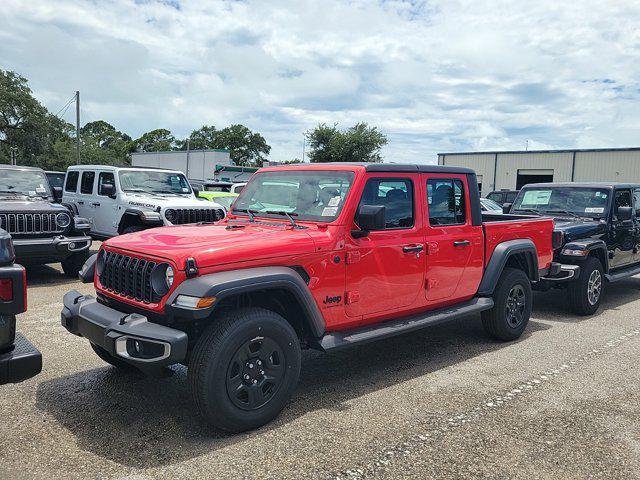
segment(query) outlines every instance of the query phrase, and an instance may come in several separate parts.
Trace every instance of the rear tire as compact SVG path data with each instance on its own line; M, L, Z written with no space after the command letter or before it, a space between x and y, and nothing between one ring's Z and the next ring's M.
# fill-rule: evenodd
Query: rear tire
M593 315L598 309L601 302L604 285L604 273L601 261L594 257L587 257L580 266L580 275L578 279L570 282L568 286L569 307L572 312L582 316Z
M90 343L91 347L98 356L100 358L107 363L123 371L136 371L137 369L132 365L112 355L105 350L101 347L95 344Z
M284 407L295 389L299 376L301 361L300 343L295 331L285 319L271 311L260 308L242 308L217 319L202 335L197 342L191 356L188 373L191 394L194 402L203 417L214 426L230 432L239 432L260 427L275 418Z
M502 273L493 294L494 306L491 310L484 311L481 315L483 327L488 334L495 338L505 341L511 341L520 337L526 328L530 317L532 306L532 292L530 280L522 270L506 267Z
M89 249L87 249L80 252L76 252L71 255L66 259L61 262L62 269L67 276L71 278L78 278L78 274L79 272L90 255Z

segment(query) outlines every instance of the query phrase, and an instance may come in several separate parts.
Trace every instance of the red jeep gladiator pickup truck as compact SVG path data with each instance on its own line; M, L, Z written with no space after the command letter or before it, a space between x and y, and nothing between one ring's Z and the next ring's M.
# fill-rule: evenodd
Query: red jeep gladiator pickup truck
M72 291L65 294L62 323L70 333L86 337L99 357L115 366L156 374L177 362L187 365L191 394L200 412L213 425L231 431L249 430L270 421L280 412L294 391L301 366L301 348L329 351L353 346L481 312L484 327L491 336L507 341L519 338L526 327L532 307L531 283L553 273L553 220L508 214L483 223L475 172L468 169L438 166L379 164L303 164L260 169L246 186L223 221L164 227L112 238L85 265L80 274L82 281L95 283L97 298Z

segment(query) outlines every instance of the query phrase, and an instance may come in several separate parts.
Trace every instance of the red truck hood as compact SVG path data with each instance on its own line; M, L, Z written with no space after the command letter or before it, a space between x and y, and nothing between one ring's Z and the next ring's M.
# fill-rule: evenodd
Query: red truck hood
M173 261L182 270L188 257L195 258L198 267L202 268L217 265L269 258L306 254L314 251L314 242L307 229L294 229L285 224L273 226L261 224L239 223L228 224L237 226L241 224L243 228L227 228L226 222L215 225L193 225L161 227L116 237L105 242L106 246L128 251L142 256L147 255L164 258Z

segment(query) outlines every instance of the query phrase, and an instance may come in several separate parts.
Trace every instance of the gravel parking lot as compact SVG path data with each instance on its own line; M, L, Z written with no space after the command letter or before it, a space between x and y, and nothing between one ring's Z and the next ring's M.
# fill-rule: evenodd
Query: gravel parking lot
M202 425L187 395L186 369L178 368L170 379L154 380L133 374L120 374L97 358L85 340L71 336L60 325L61 296L72 287L90 294L92 287L66 278L56 266L33 269L29 272L29 311L18 318L18 327L44 353L43 373L22 384L0 387L3 420L0 424L0 478L320 478L589 478L618 479L640 478L640 318L640 278L632 278L607 289L600 314L587 319L569 314L561 291L536 295L532 321L520 341L505 344L488 339L477 317L329 355L305 351L301 381L293 400L276 421L254 432L231 436Z

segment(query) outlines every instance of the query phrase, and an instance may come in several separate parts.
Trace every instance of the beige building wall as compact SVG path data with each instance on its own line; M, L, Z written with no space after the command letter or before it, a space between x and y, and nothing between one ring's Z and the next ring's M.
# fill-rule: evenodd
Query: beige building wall
M472 154L468 155L439 155L438 164L470 168L476 171L478 178L478 182L482 184L482 190L481 195L484 196L495 189L493 184L494 180L494 174L495 154Z
M640 182L640 151L634 151L585 152L576 152L576 163L575 168L574 181L590 182L599 181L624 182L636 183Z
M516 153L498 154L496 182L498 189L515 189L518 172L525 174L528 173L534 174L539 173L543 170L553 171L553 181L558 182L571 181L571 173L573 156L572 152L562 153L535 153Z

